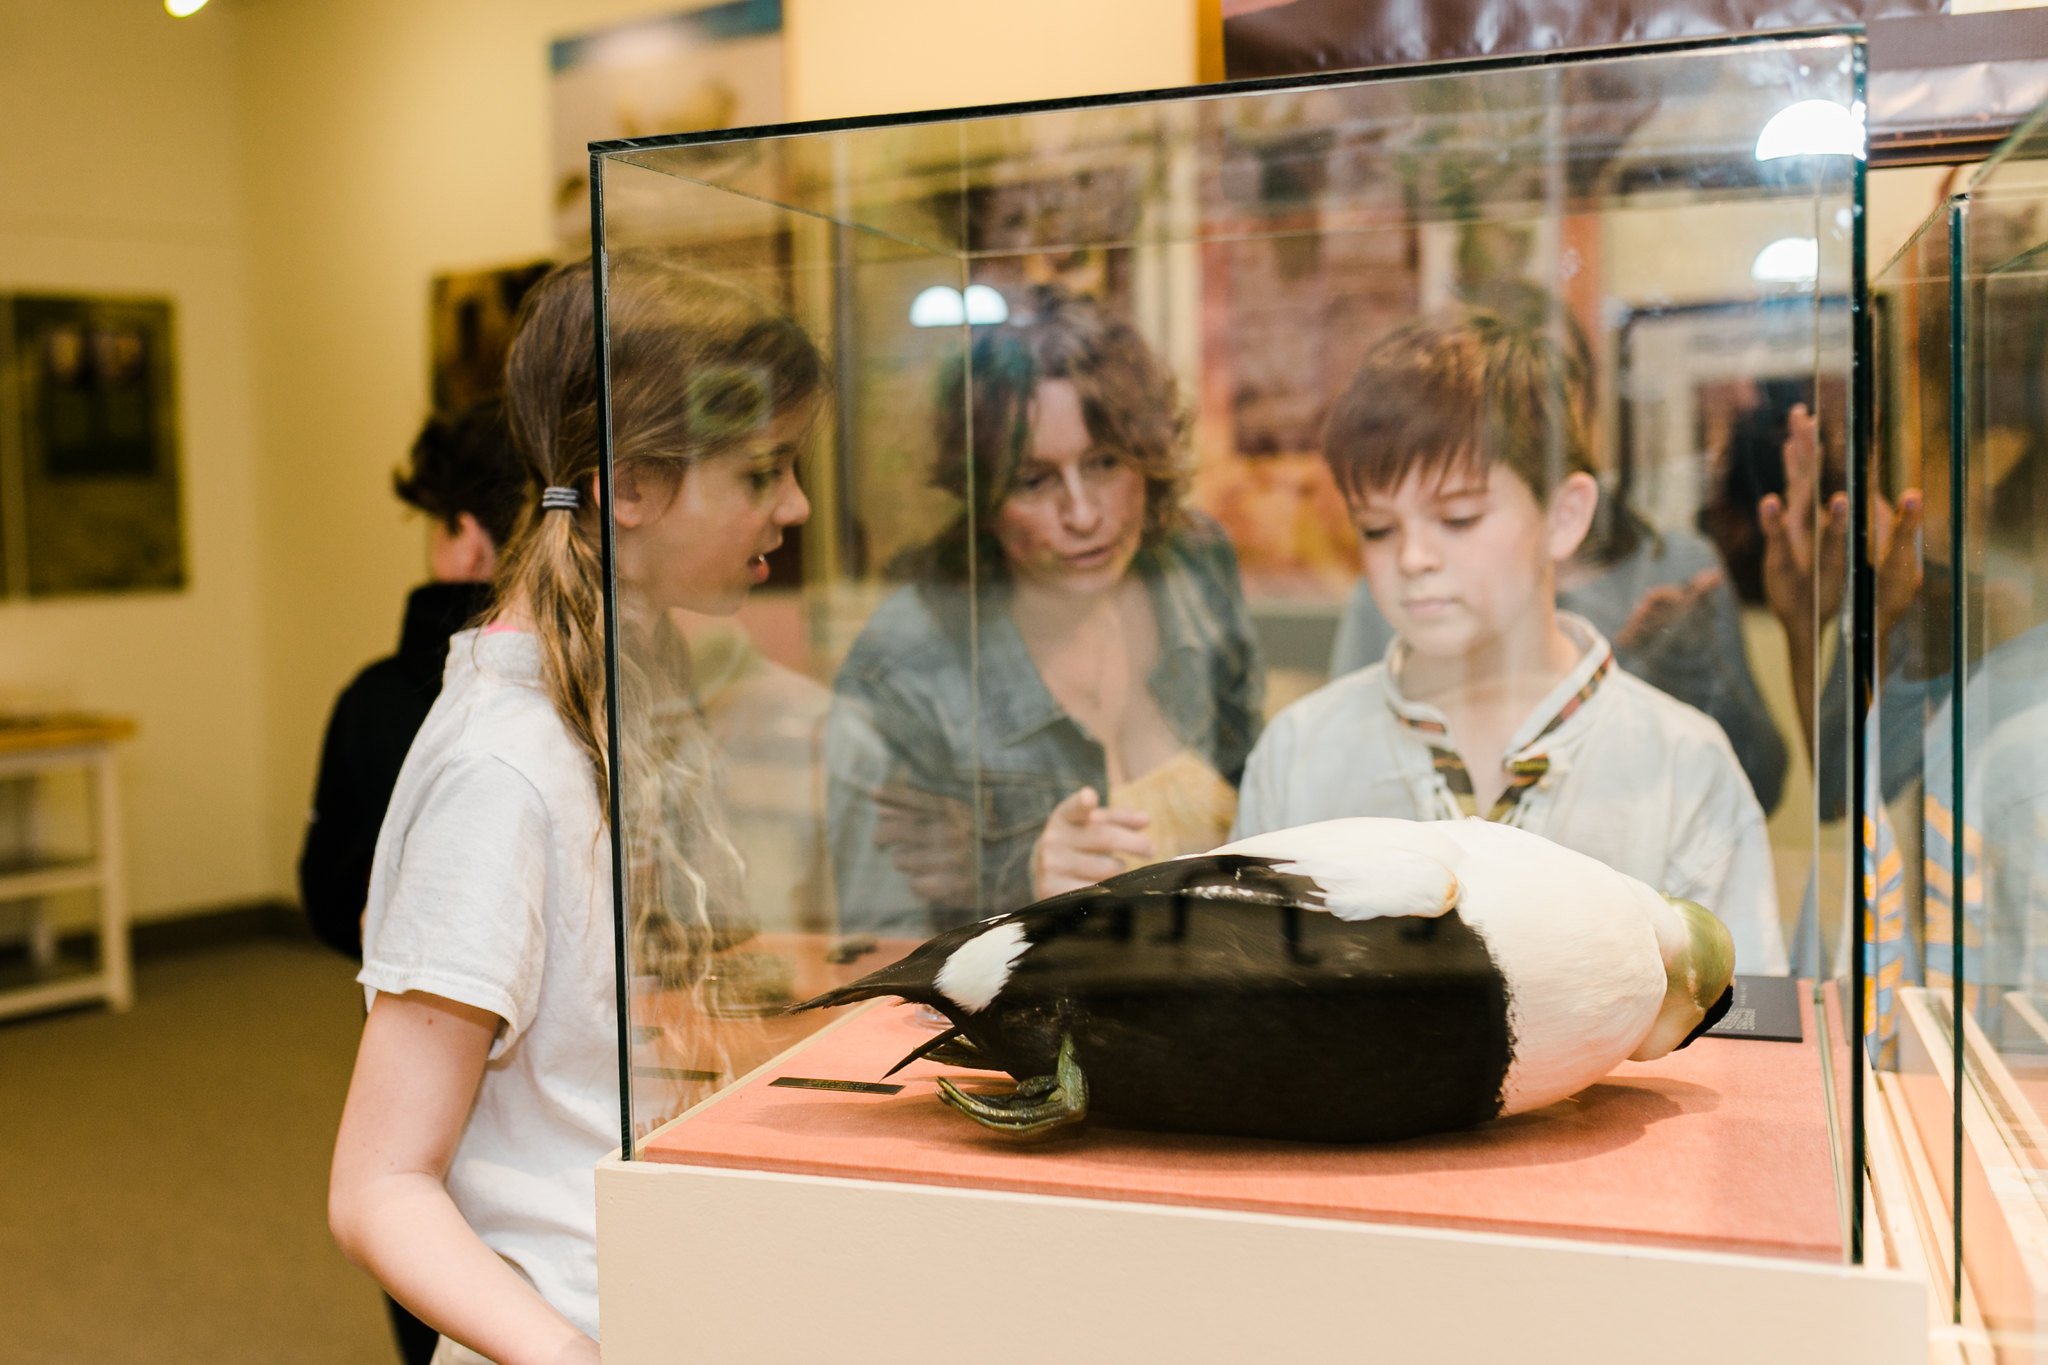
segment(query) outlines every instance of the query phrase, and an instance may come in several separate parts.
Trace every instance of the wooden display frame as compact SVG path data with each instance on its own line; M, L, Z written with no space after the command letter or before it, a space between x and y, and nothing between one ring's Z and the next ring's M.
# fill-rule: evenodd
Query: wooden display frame
M58 715L0 725L0 779L36 779L46 773L85 768L91 792L93 851L82 858L29 857L19 863L0 865L0 903L28 903L31 909L28 951L38 979L54 965L57 955L55 938L36 904L45 897L76 891L97 892L98 965L95 971L56 975L0 988L0 1020L99 1001L116 1011L128 1010L133 1000L133 979L116 747L135 733L134 722L118 716Z
M1938 1333L1958 1359L1973 1362L2048 1362L2048 1197L2048 1125L1972 1015L1962 1015L1966 1083L1958 1090L1949 1000L1944 992L1926 988L1902 989L1899 1066L1874 1077L1887 1133L1896 1136L1908 1173L1897 1199L1910 1210L1924 1253L1938 1321L1953 1318ZM1962 1204L1960 1282L1955 1283L1957 1174ZM2041 1017L2026 1006L2015 1012L2031 1026ZM1946 1144L1960 1139L1961 1157Z

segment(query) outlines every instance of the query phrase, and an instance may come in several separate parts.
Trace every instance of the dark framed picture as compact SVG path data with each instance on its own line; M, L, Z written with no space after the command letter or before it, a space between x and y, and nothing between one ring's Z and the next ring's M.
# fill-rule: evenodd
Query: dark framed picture
M453 414L497 393L502 389L504 364L518 309L527 291L553 267L550 261L543 260L489 269L436 275L430 286L429 322L431 367L430 392L435 411Z
M181 588L185 583L172 306L168 301L23 294L2 299L8 378L0 412L10 438L0 446L0 581L6 595L39 597Z

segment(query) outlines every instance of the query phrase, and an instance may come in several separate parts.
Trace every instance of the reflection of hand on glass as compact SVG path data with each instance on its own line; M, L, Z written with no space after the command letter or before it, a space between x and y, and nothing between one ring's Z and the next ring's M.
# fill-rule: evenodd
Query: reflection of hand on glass
M1880 650L1920 590L1923 574L1918 535L1922 519L1923 499L1919 489L1903 489L1896 510L1884 499L1872 493L1872 557L1876 567L1876 622Z
M1820 626L1837 615L1842 605L1847 575L1848 499L1844 492L1830 495L1823 514L1818 509L1820 452L1817 422L1804 405L1795 405L1788 415L1788 434L1783 449L1786 494L1764 496L1757 509L1764 536L1763 582L1767 601L1786 632L1800 719L1812 746L1815 696L1815 652ZM1870 555L1876 567L1876 635L1881 647L1912 602L1921 582L1918 536L1924 503L1919 489L1905 489L1896 509L1876 491L1873 479Z
M1839 609L1846 579L1845 545L1848 526L1847 494L1838 492L1827 498L1824 515L1819 513L1820 449L1817 421L1803 403L1788 413L1788 433L1783 448L1785 494L1766 494L1757 510L1765 539L1763 570L1765 596L1774 614L1794 638L1811 638L1818 622L1832 618Z
M1637 600L1627 620L1614 637L1613 644L1617 650L1638 650L1650 648L1658 639L1672 636L1680 624L1695 613L1708 608L1710 595L1724 582L1724 574L1716 567L1700 571L1683 584L1657 584L1647 589Z
M1151 817L1141 811L1102 806L1099 794L1091 787L1084 787L1065 798L1053 811L1034 846L1032 856L1033 893L1038 899L1085 887L1126 870L1127 859L1148 860L1154 856L1153 841L1143 832Z
M971 851L975 838L972 816L966 802L902 784L888 784L874 791L876 818L873 835L874 846L886 852L916 894L933 905L970 906L976 904L976 885Z

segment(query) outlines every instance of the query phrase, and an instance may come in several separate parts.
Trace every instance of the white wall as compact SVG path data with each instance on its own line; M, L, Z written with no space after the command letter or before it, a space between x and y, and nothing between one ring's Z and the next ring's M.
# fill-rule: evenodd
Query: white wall
M275 854L262 833L272 797L259 542L258 450L253 431L240 123L230 35L225 26L175 26L143 0L0 0L0 288L157 295L175 304L188 587L180 592L0 604L0 703L75 706L126 713L140 722L123 770L135 908L145 917L277 892Z

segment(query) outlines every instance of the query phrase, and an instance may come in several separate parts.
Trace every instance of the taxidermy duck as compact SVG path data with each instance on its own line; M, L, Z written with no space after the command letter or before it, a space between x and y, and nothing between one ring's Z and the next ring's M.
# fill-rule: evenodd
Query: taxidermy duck
M1713 914L1531 833L1481 820L1427 823L1356 817L1277 831L1141 869L934 937L894 964L794 1008L807 1010L888 995L933 1007L952 1026L891 1069L924 1057L1009 1073L1018 1083L1010 1094L975 1094L942 1077L940 1097L989 1129L1036 1137L1080 1124L1092 1111L1133 1125L1179 1131L1324 1141L1379 1141L1462 1128L1554 1103L1592 1083L1625 1058L1652 1060L1686 1044L1725 1013L1732 998L1733 941Z

